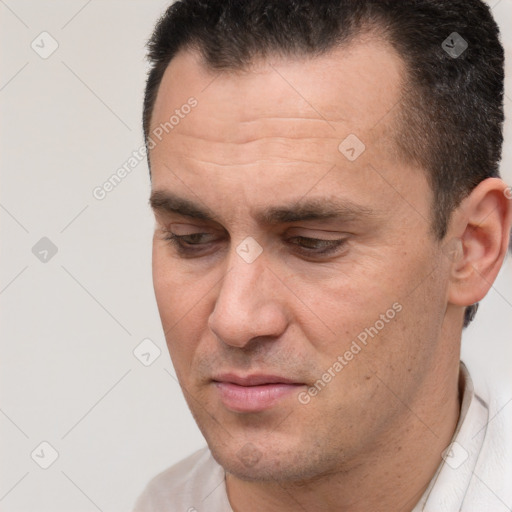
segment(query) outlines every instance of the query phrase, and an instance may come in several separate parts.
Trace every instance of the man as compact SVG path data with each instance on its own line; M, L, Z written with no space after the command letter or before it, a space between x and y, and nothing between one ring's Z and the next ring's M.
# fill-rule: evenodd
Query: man
M510 191L498 175L502 141L503 103L503 52L489 8L480 0L183 0L172 5L159 22L149 44L152 66L145 91L144 122L152 182L151 203L156 220L153 250L153 277L157 302L170 354L184 395L208 446L154 478L136 504L136 511L326 511L500 511L512 508L510 445L502 418L473 389L471 377L460 359L461 334L494 281L506 255L512 218Z

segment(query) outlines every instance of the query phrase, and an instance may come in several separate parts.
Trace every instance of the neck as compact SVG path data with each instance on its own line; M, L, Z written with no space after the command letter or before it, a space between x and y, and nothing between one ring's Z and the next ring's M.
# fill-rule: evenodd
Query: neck
M411 512L425 491L442 461L442 453L450 443L458 421L460 411L459 382L458 367L441 382L436 375L423 387L424 393L411 404L401 404L403 411L396 424L396 428L384 435L373 451L357 464L352 464L350 471L344 470L306 482L253 482L243 481L231 474L225 474L228 496L234 512L284 512L302 510L313 512L366 512L373 509L382 512Z

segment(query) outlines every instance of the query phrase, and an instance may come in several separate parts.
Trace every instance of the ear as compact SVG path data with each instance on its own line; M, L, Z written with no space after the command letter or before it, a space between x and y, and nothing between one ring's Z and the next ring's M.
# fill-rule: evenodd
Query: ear
M453 241L459 241L459 253L452 259L451 270L451 277L448 292L448 302L458 306L467 306L477 303L488 293L498 274L507 253L512 221L512 210L511 189L501 179L489 178L480 183L453 213L448 240L453 246Z

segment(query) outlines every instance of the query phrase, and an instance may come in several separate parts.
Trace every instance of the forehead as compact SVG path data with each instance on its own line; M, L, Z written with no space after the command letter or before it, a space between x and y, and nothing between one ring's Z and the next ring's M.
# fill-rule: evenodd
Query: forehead
M400 102L404 63L390 46L375 38L360 41L313 58L269 58L256 62L246 70L215 73L205 68L197 53L183 51L172 60L163 77L154 107L150 132L167 125L166 129L150 153L153 190L178 189L181 196L204 203L234 217L250 210L254 203L270 204L277 191L280 199L295 201L315 186L316 197L339 195L374 209L396 199L396 189L419 185L424 199L426 182L420 177L405 172L395 150L393 125L394 113ZM353 162L340 152L340 143L355 135L364 145L364 152ZM198 104L192 109L182 109L192 96ZM401 183L396 183L397 171L402 172ZM175 119L171 127L168 119L174 114Z
M276 118L324 121L320 123L310 123L312 130L317 130L319 125L327 133L341 127L340 122L362 132L375 128L400 99L402 77L404 73L404 63L392 48L381 39L367 36L321 56L309 57L271 57L253 62L248 69L240 71L223 71L217 72L206 69L196 52L182 51L173 59L165 71L153 109L152 128L168 120L171 112L183 105L192 94L198 99L199 107L189 119L172 130L174 134L191 132L199 136L212 137L220 135L215 131L222 125L224 139L235 142L250 137L256 121Z

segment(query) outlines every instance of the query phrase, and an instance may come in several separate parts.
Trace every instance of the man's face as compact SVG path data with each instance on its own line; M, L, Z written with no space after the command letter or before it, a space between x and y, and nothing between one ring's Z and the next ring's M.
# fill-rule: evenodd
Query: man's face
M170 64L161 83L153 114L152 131L178 111L180 119L150 152L156 224L153 247L153 275L156 298L172 361L190 408L216 459L230 472L244 479L303 479L352 467L394 435L411 419L410 408L430 394L438 376L457 355L442 345L448 274L447 260L430 232L432 195L423 171L401 161L396 153L390 125L399 105L402 62L386 45L368 40L314 59L269 59L245 73L210 74L192 53L181 53ZM171 194L210 214L211 221L171 211L178 203L161 199ZM169 231L183 237L181 250L165 239ZM195 108L181 108L192 95L198 100ZM333 210L333 216L313 215L310 211Z

